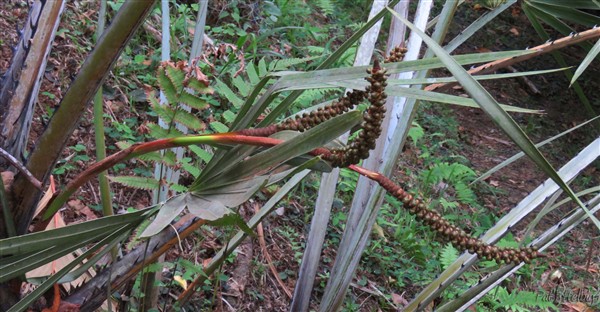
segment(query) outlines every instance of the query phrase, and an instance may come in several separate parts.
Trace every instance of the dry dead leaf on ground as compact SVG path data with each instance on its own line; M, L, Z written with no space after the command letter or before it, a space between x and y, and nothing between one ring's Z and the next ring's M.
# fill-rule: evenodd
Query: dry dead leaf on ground
M572 303L566 303L562 304L568 309L562 311L573 312L596 312L593 308L582 302L574 302Z
M392 293L391 296L392 302L397 305L400 306L404 306L408 305L409 302L404 298L403 294L401 295L394 293Z
M76 212L81 215L84 215L86 218L86 220L90 220L97 219L97 217L91 209L80 200L79 199L75 199L68 202L68 206L70 207Z

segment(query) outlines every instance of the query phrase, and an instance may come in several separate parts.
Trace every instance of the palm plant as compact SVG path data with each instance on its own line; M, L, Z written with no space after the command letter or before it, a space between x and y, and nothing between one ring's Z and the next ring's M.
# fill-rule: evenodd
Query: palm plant
M538 256L532 248L502 249L491 245L513 224L533 209L544 197L561 188L581 209L565 221L572 227L587 216L599 226L593 214L599 203L592 200L585 206L565 182L576 175L585 165L598 157L597 139L575 161L580 166L557 174L506 111L537 113L531 110L499 105L476 80L491 77L468 75L460 65L507 60L531 56L531 50L471 54L452 57L431 39L396 12L382 9L312 72L262 72L254 88L244 100L235 118L229 126L229 132L166 138L144 143L137 143L90 166L58 193L44 209L41 222L47 222L82 184L115 164L164 149L202 144L215 147L215 153L186 192L153 206L134 212L99 219L44 232L26 234L40 195L39 191L30 192L28 176L45 183L81 113L93 96L129 38L152 8L153 2L130 1L125 3L82 67L45 133L12 187L12 202L3 201L5 228L11 229L11 220L15 219L14 236L0 240L0 282L18 281L25 272L84 246L91 246L75 260L48 278L33 292L17 303L14 290L11 301L3 302L10 311L23 311L38 297L58 283L68 282L84 272L114 246L128 237L139 224L154 217L139 236L147 240L63 300L83 310L96 309L107 299L107 289L117 289L184 237L190 235L201 225L236 226L241 230L204 269L206 275L202 275L179 296L179 303L185 302L196 288L241 241L310 170L329 171L338 167L347 167L379 185L367 193L369 203L364 218L349 218L362 226L351 234L334 267L332 277L321 306L321 310L338 310L357 264L347 262L344 258L361 254L384 190L402 201L405 208L462 250L517 266ZM557 185L544 185L544 196L536 194L536 202L526 202L527 208L517 208L480 240L469 236L462 230L445 221L442 216L386 178L405 138L412 113L406 112L404 122L392 137L395 144L380 152L388 161L378 168L358 167L357 163L368 156L380 134L383 115L384 93L395 96L469 106L479 105ZM389 14L411 28L414 38L421 37L431 50L424 59L399 62L405 50L400 48L382 65L327 69L380 19ZM169 102L205 105L199 95L211 92L208 80L191 66L164 64L158 72L161 89ZM334 103L292 118L277 122L305 89L341 87L353 90ZM286 183L248 224L231 210L245 202L262 187L287 179ZM440 285L446 285L477 258L474 254L465 254L409 305L406 310L418 309L434 298ZM468 99L414 88L403 88L395 85L433 83L459 81L472 97ZM455 78L424 81L425 74L417 74L414 80L386 79L386 74L409 73L443 67L449 69ZM440 42L456 7L450 0L438 20L439 26L433 35ZM542 249L569 228L558 228L530 246ZM361 128L359 137L345 146L333 140L355 127ZM371 104L366 112L354 109L360 100L368 100ZM462 300L471 300L487 290L482 288ZM497 281L507 275L506 271L495 276L491 281ZM600 32L591 30L590 38L598 38ZM405 105L409 111L415 108L414 103ZM492 77L499 78L516 75L503 74ZM575 43L579 39L567 38L568 43ZM186 207L189 213L177 218Z

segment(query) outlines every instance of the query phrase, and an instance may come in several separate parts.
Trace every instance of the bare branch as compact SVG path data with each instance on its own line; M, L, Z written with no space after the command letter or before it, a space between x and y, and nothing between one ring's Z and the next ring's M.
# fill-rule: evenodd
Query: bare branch
M530 49L535 52L517 57L501 59L473 68L468 71L469 74L484 74L493 72L501 68L504 68L515 64L538 56L550 52L584 41L594 39L600 37L600 27L597 27L583 32L570 35L557 40L548 42ZM445 89L455 84L456 83L443 83L441 84L432 84L424 89L428 91L433 91L441 88Z
M22 173L29 182L38 189L38 190L43 191L42 183L32 175L32 173L22 164L13 156L6 151L4 149L0 148L0 155L8 161L13 166Z

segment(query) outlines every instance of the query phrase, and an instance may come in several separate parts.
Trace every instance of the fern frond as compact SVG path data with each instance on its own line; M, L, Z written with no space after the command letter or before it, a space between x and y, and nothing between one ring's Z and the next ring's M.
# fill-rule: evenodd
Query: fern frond
M157 152L152 152L141 155L139 157L140 160L152 162L156 162L160 163L162 160L162 155L159 153L161 152L155 151Z
M324 88L322 89L313 89L305 90L302 94L297 100L301 107L305 107L312 106L316 102L323 102L325 96L333 92L338 90L334 88Z
M152 122L147 122L146 126L150 131L149 133L151 137L158 139L167 137L169 133L168 130L162 127L157 124Z
M165 150L162 156L162 160L163 162L164 163L171 166L175 166L177 161L177 157L175 152L172 150Z
M156 163L161 163L168 166L173 167L174 167L176 163L175 161L176 157L174 153L172 151L168 150L169 151L165 151L162 155L160 152L153 152L149 153L139 156L139 159L146 161L150 161Z
M180 102L190 107L198 110L202 110L206 109L209 105L206 101L202 99L197 96L192 94L187 91L184 90L181 94L179 98Z
M222 115L224 119L227 123L232 123L236 116L236 114L235 114L229 110L226 110Z
M515 290L510 293L508 291L505 287L497 286L498 287L489 293L494 295L493 305L497 308L509 309L513 311L530 311L526 308L532 308L545 310L547 311L551 309L555 311L559 311L555 304L546 297L534 292L528 291Z
M245 102L235 94L230 88L230 87L220 80L216 78L215 79L216 83L215 85L215 89L219 95L220 95L224 96L227 100L231 102L234 107L239 108Z
M454 187L456 194L456 198L460 201L466 204L474 204L476 201L476 196L472 189L466 184L464 183L455 183Z
M232 78L232 83L237 89L240 95L244 96L242 97L246 97L250 94L252 87L252 85L243 79L241 76L237 76Z
M159 181L153 178L140 177L134 176L109 176L108 178L112 181L126 186L139 189L150 190L156 189L159 185Z
M185 73L180 69L176 67L170 66L166 66L166 73L169 78L174 86L177 93L179 94L184 88L183 83L185 79Z
M208 82L201 81L195 78L193 78L188 81L187 87L202 94L212 94L213 92L212 88L208 87Z
M175 127L171 126L169 129L167 137L171 138L172 137L176 137L183 136L184 134L184 133Z
M198 178L198 177L200 174L200 169L191 162L192 161L191 158L187 157L181 160L181 167L186 171L191 174L194 178Z
M317 0L316 3L317 5L321 10L324 14L330 16L334 14L335 10L334 4L329 0Z
M187 147L197 156L204 162L207 163L212 159L212 154L205 150L199 146L195 145L191 145Z
M459 251L451 244L447 244L442 250L440 256L440 261L442 265L443 269L445 269L450 265L457 259L459 255Z
M215 121L216 122L211 122L210 125L211 129L218 133L224 133L229 131L229 128L221 122Z
M173 191L179 193L184 193L188 191L188 187L175 183L171 183L170 185L169 183L169 188Z
M132 145L134 145L130 142L126 141L119 141L114 144L120 149L123 150L128 148Z
M152 93L148 95L149 102L152 109L157 115L157 116L168 124L172 123L173 114L174 116L174 111L171 109L166 105L161 105L158 100L158 98L153 94L155 93ZM166 91L165 94L166 96Z
M305 47L307 50L308 54L323 54L327 51L326 48L318 46L309 46Z
M267 66L266 62L264 58L263 58L259 61L258 66L259 77L265 77L268 73Z
M261 79L258 74L258 72L254 64L248 64L246 68L246 74L247 74L249 79L253 86L259 83Z
M176 87L161 66L158 71L157 78L160 88L165 96L168 102L172 104L177 104L179 101L178 91Z
M176 121L190 129L197 130L201 129L204 125L203 123L199 118L192 114L182 109L178 109L175 111L174 120Z

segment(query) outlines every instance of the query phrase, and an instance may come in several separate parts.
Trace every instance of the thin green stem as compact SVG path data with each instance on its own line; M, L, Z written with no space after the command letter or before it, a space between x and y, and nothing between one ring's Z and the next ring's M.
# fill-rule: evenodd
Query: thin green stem
M97 161L103 161L106 157L105 133L103 119L103 104L102 87L101 85L94 98L94 126L95 132L96 154ZM103 213L106 216L113 215L112 203L109 183L106 175L107 171L103 171L98 174L101 201ZM98 25L96 31L96 37L99 38L104 31L106 8L106 0L101 0L98 21Z
M95 95L94 100L94 121L96 153L96 157L97 161L103 161L106 157L106 152L105 133L103 115L103 87L101 85ZM111 192L109 182L107 176L107 171L101 171L98 175L100 194L100 201L102 206L103 216L109 216L114 215ZM98 18L98 24L96 30L96 38L100 37L104 31L107 0L102 0L100 3L100 8ZM118 248L115 244L111 252L114 261L118 254ZM111 303L109 299L109 308Z
M105 135L103 120L103 105L102 90L100 89L97 93L94 100L94 124L95 132L96 154L97 161L103 161L106 157ZM112 202L109 183L107 177L107 171L103 171L98 174L101 201L103 214L107 216L113 215Z

